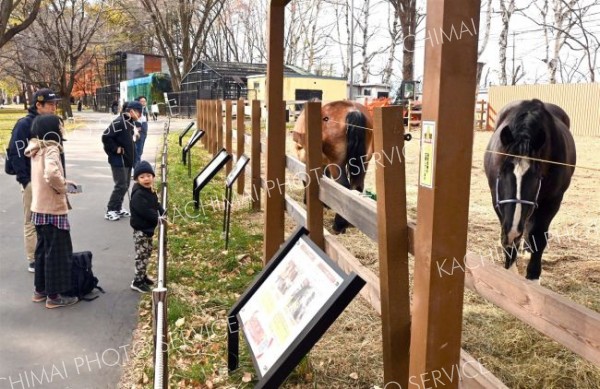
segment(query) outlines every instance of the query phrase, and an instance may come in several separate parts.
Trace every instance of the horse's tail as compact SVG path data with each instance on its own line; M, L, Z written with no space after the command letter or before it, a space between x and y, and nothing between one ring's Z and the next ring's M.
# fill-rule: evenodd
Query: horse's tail
M346 116L347 142L345 168L349 178L351 187L354 180L359 177L363 176L366 172L363 164L366 153L366 133L367 117L361 111L351 111Z

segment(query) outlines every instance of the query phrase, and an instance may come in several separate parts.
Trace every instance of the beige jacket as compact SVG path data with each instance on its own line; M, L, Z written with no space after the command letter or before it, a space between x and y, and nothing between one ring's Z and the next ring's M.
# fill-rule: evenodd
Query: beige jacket
M61 161L62 146L58 143L54 141L41 141L35 138L30 140L29 144L25 151L25 155L31 159L31 172L32 200L31 211L39 213L55 215L63 215L68 213L67 185L64 173L64 168Z

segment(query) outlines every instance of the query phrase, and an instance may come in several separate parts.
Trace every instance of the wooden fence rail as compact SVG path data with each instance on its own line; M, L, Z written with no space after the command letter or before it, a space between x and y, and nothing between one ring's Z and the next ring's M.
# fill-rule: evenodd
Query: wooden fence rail
M488 300L600 368L600 314L573 302L545 288L537 286L474 254L469 253L465 259L466 286ZM342 187L329 178L321 177L319 181L318 196L321 201L346 219L376 243L380 239L377 218L377 203L373 200ZM377 312L381 314L381 298L379 277L363 265L330 234L323 231L325 251L347 272L354 271L368 282L361 294ZM260 164L260 155L266 151L266 145L260 142L260 118L260 109L253 110L253 127L252 136L246 135L240 129L240 108L241 104L237 101L237 133L233 133L237 141L238 156L243 152L245 142L252 145L252 155ZM466 353L462 351L461 356L461 365L474 370L473 378L465 377L464 387L477 387L496 388L505 386ZM298 224L307 225L306 209L286 195L285 200L286 211ZM286 166L291 174L306 174L307 170L306 166L296 158L286 155ZM407 225L408 252L414 254L415 223L409 221ZM270 189L265 181L256 178L261 165L253 168L250 174L254 186ZM489 129L495 117L495 111L488 104L487 111L486 125ZM198 119L198 123L210 126L211 122L203 117ZM440 276L443 276L448 269L440 269ZM206 108L200 110L201 115L208 113ZM215 131L211 134L213 138L217 136L215 124Z

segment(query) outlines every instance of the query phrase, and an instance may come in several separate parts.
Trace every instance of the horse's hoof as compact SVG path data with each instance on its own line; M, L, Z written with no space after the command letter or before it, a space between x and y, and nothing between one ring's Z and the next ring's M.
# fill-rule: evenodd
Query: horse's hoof
M346 232L346 228L343 228L339 229L335 227L337 226L333 226L333 234L335 235L344 234Z
M532 280L533 279L526 279L527 281L528 282L532 284L539 285L537 286L541 285L541 276L540 278Z

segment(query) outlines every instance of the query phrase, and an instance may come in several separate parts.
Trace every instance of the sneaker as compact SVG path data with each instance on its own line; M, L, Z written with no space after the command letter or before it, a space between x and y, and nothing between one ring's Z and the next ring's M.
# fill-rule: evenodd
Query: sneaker
M132 281L131 286L130 284L131 289L137 291L141 293L147 293L151 292L151 289L144 281L140 282Z
M125 209L121 209L120 211L116 211L117 214L121 217L130 217L130 213L129 211Z
M32 301L37 303L46 301L47 297L47 294L43 292L38 292L34 290L33 296L32 297Z
M146 285L150 286L154 285L155 281L151 279L148 277L146 275L143 281Z
M116 221L120 219L120 215L119 215L118 211L107 211L104 218L110 221Z
M55 299L51 299L49 296L46 300L46 308L50 309L68 306L76 303L79 301L78 297L72 297L61 295L59 293Z
M35 261L30 261L28 265L28 269L27 270L31 273L35 273Z

